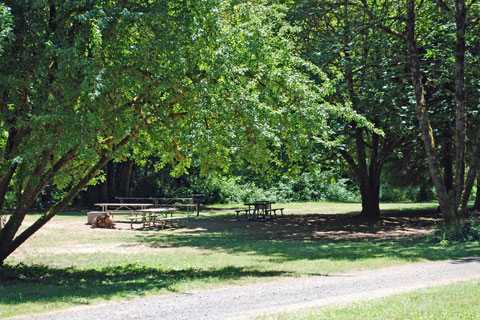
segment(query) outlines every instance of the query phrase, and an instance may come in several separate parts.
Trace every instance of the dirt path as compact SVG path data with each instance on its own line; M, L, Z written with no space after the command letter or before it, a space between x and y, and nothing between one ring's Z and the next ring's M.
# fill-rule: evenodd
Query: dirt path
M356 301L362 299L379 297L420 288L445 284L468 279L480 279L480 256L449 261L422 263L343 274L303 278L292 278L269 282L227 287L218 289L190 292L192 293L162 295L127 301L113 302L106 304L74 308L64 311L16 319L59 319L80 320L105 319L236 319L300 308L325 305L332 303Z

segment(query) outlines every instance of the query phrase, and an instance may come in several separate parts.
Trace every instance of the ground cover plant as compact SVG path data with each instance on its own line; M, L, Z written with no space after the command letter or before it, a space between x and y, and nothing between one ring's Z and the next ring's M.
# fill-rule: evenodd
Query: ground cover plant
M63 213L57 216L10 258L0 272L0 305L2 316L6 317L110 300L215 287L230 284L270 280L275 278L333 274L353 270L370 269L397 264L450 259L480 254L478 242L464 243L450 242L446 245L424 241L427 234L441 218L435 211L436 207L433 203L419 204L386 204L382 206L384 213L380 222L372 226L357 216L362 206L357 203L291 203L275 205L286 208L284 218L268 221L237 221L232 210L217 210L226 206L216 206L202 212L202 216L190 220L188 228L157 231L131 230L129 224L117 222L118 230L91 229L86 223L85 212ZM38 214L27 215L27 225L37 218Z
M414 319L419 320L434 319L438 320L461 319L476 319L480 318L480 282L476 281L474 282L461 282L449 285L419 290L408 293L395 295L388 297L364 302L360 302L348 305L329 307L318 309L310 309L287 313L278 314L255 318L264 320L281 319L309 320L312 319L342 319L346 320L361 319Z

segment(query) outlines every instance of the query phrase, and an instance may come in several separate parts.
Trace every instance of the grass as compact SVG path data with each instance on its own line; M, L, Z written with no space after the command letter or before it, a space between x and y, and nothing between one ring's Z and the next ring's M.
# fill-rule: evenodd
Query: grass
M472 320L480 318L480 282L476 281L474 282L461 282L445 286L431 288L419 290L413 292L391 296L384 298L338 306L319 308L311 308L294 312L284 313L254 318L258 320L278 320L289 319L302 320L335 319L350 320L367 319L371 320L378 319L386 319L397 320L404 319L427 320L433 319L438 320L463 319L464 320L471 319Z
M361 211L361 203L349 202L346 203L338 202L321 201L323 202L294 202L286 204L276 204L271 207L287 206L289 212L294 211L295 214L310 214L314 213L325 214L336 214L355 213ZM397 212L412 211L434 210L438 207L438 203L434 202L423 202L421 203L407 202L401 203L381 203L380 208L382 212L395 211ZM211 207L223 209L236 208L240 208L245 207L241 204L221 204L211 206ZM214 213L218 215L218 211Z
M85 225L85 213L72 212L60 214L29 240L7 260L7 265L0 270L0 307L2 316L7 317L64 308L74 305L89 304L114 299L132 298L145 295L187 291L231 284L268 280L274 278L329 274L362 269L370 269L406 263L449 259L480 254L477 243L452 243L446 246L423 242L418 239L397 239L370 241L344 241L277 238L269 229L269 225L261 222L245 223L232 220L232 212L211 211L202 213L202 217L191 223L191 228L154 231L92 229ZM345 214L359 209L359 204L317 203L281 204L288 214L315 214L332 213ZM381 209L401 212L407 210L420 211L433 209L435 204L387 204ZM26 220L27 225L38 218L38 214L30 214Z

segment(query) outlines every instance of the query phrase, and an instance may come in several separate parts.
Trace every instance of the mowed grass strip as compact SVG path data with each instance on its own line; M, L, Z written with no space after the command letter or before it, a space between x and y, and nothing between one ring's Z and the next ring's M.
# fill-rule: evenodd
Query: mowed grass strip
M330 319L355 320L381 320L385 319L398 320L412 319L419 320L448 320L452 319L467 320L473 320L480 319L480 281L470 281L468 282L459 282L454 284L438 287L429 288L373 300L320 308L311 308L303 310L298 310L294 312L282 313L266 316L256 317L255 320L307 320Z
M4 317L53 310L74 305L87 304L113 299L133 298L144 295L186 291L225 285L267 280L280 277L322 275L422 261L450 259L480 254L478 243L439 245L412 239L397 239L369 241L339 241L288 239L277 239L262 222L236 222L231 211L228 216L213 211L203 213L204 227L155 231L130 230L129 226L121 230L92 229L86 225L85 213L62 213L28 241L7 260L7 265L0 270L0 308ZM305 203L306 210L298 204L282 204L288 214L319 213L330 206L341 207L341 204ZM351 212L350 203L346 205L338 214ZM26 223L30 223L39 215L30 215ZM402 211L406 205L400 203L397 208ZM414 210L424 209L413 206Z

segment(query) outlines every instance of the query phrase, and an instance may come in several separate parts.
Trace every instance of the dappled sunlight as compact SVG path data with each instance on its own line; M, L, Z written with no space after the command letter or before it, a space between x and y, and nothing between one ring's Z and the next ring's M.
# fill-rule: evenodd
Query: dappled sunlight
M434 211L383 213L381 221L372 225L357 214L289 215L275 220L259 221L240 221L224 218L191 221L188 229L180 229L173 233L168 230L157 234L153 233L138 235L135 240L154 248L165 248L172 247L179 248L190 247L234 254L255 254L261 256L268 256L278 263L285 261L306 260L341 260L352 261L379 258L393 258L406 261L439 260L459 257L469 252L474 255L479 253L476 244L464 244L461 251L456 245L447 247L425 242L425 236L430 233L437 223L441 221L441 216Z
M85 223L85 213L67 214L50 222L50 227L44 229L23 245L7 260L7 264L0 272L0 283L8 288L8 294L1 298L4 305L33 305L60 308L120 298L127 299L144 295L178 292L268 280L280 277L329 276L364 269L371 269L422 261L434 261L480 255L478 243L450 243L446 246L425 242L425 236L441 218L436 212L427 210L384 213L380 222L372 224L347 210L340 214L312 214L318 210L313 210L309 213L289 214L275 220L257 221L237 221L233 213L188 219L188 227L154 230L130 229L130 225L119 221L117 230L92 229ZM31 215L29 223L39 215ZM26 292L21 297L14 292ZM28 265L17 264L21 261Z
M84 303L85 299L94 300L99 297L103 300L119 295L126 298L149 292L178 292L178 286L186 282L191 282L198 280L214 283L217 281L232 280L249 277L273 277L287 275L289 272L260 270L254 267L239 267L229 266L209 269L193 268L177 269L160 266L146 266L134 264L78 269L74 267L62 268L57 268L41 265L35 265L29 266L20 264L0 266L0 279L3 285L13 285L21 287L23 294L19 295L12 291L2 294L2 304L15 304L42 301L46 303L50 301L68 301L71 305ZM40 295L35 288L40 281L44 292Z

